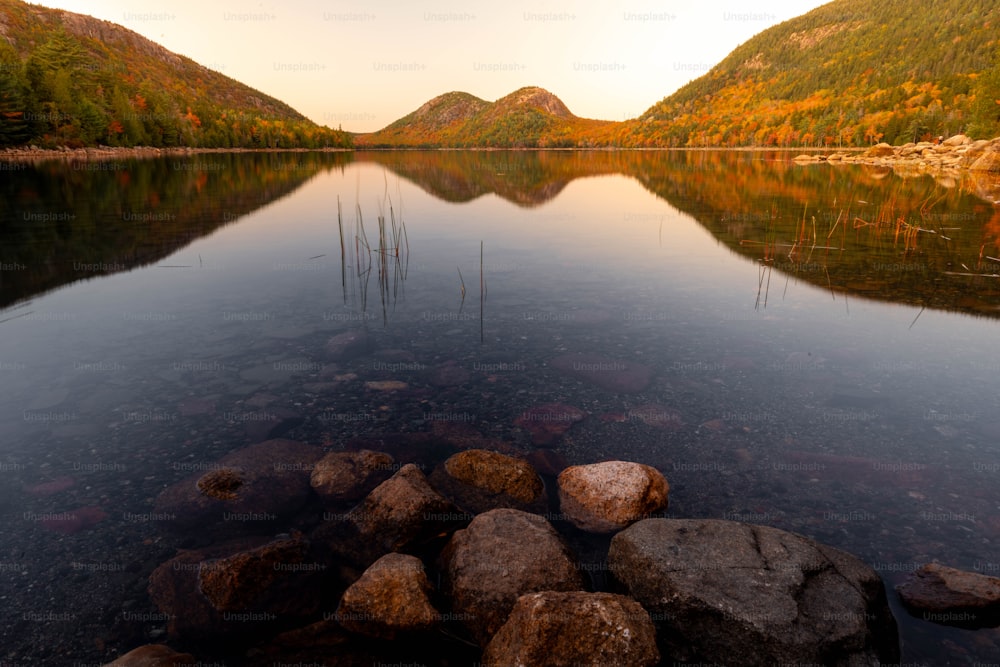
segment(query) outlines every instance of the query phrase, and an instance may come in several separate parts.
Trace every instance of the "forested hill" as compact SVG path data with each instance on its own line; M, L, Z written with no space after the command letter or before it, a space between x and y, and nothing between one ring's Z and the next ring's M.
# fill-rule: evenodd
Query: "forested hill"
M616 129L612 142L624 146L866 145L876 141L903 143L963 131L979 139L1000 135L1000 7L996 0L835 0L804 15L768 29L741 45L717 66L649 109L638 119Z
M171 146L272 148L350 146L349 134L316 125L284 103L166 49L121 26L87 16L25 3L18 0L0 0L0 146L31 144L76 147L100 144L115 146Z
M432 99L416 110L375 133L355 135L356 147L471 147L526 148L580 147L607 144L606 137L610 129L616 126L615 122L586 119L575 116L557 96L542 88L529 85L491 103L464 92L450 92Z

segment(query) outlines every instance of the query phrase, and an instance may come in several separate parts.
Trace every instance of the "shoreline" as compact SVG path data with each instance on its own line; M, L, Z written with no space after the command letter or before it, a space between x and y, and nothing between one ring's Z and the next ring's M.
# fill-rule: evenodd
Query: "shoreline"
M100 146L72 149L64 147L52 149L46 149L35 147L17 147L0 149L0 162L39 162L49 160L74 160L91 161L121 159L145 159L149 158L220 153L296 153L319 152L353 152L354 148L252 148L221 148L175 147L162 148L150 147L121 147Z

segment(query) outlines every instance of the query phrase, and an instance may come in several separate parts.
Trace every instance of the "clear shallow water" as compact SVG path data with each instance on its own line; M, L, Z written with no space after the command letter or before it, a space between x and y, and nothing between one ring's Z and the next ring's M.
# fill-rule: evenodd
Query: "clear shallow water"
M514 421L526 408L558 401L588 413L554 448L572 464L617 457L657 465L671 482L671 515L749 520L799 532L849 551L879 569L890 587L927 560L999 574L1000 481L996 278L953 274L990 274L997 252L993 205L963 190L865 172L793 167L776 156L755 154L379 153L353 156L202 156L203 169L132 163L104 174L51 165L6 185L3 303L0 330L2 508L9 519L0 531L0 587L15 603L2 612L17 659L45 661L41 637L65 634L97 659L96 637L117 648L131 648L162 631L144 596L145 576L176 547L147 516L160 489L234 449L276 434L336 448L354 436L465 427L525 454L535 447ZM997 630L959 631L913 619L897 607L908 661L963 664L1000 657ZM367 238L375 244L379 206L388 214L387 194L406 229L405 263L387 262L389 291L383 309L376 266L366 285L353 257L354 205L361 205ZM549 363L562 354L586 354L645 366L653 378L641 391L622 394L560 372ZM369 356L333 365L323 349L331 335L366 326L380 351L407 350L413 362L394 365ZM56 194L58 179L85 177L79 193L102 193L97 199ZM403 380L408 389L391 394L363 390L364 380ZM343 281L336 210L342 206L349 248ZM899 240L899 218L923 229L914 249ZM90 519L74 531L47 518L74 511ZM26 218L27 211L77 215L75 220ZM322 381L351 372L359 379L333 388ZM457 381L436 382L435 371L458 367ZM487 295L480 320L480 248ZM118 264L127 270L107 275L94 266Z

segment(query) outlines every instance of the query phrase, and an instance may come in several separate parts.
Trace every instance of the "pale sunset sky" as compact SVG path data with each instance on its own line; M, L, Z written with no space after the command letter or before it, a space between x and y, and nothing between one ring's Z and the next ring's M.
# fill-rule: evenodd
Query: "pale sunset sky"
M578 116L611 120L632 119L687 82L702 75L737 46L767 28L826 4L826 0L679 0L574 3L569 0L433 1L267 0L173 0L163 3L132 0L35 0L37 4L86 14L125 26L170 49L285 102L318 123L361 133L380 129L441 93L460 90L492 102L523 86L538 85L556 94Z

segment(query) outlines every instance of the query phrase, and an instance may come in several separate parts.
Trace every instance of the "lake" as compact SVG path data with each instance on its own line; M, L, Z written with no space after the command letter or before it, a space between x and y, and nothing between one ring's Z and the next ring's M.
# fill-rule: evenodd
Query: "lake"
M1000 211L995 180L899 175L869 166L793 165L790 153L684 151L408 152L202 154L135 161L9 165L0 176L0 507L0 641L8 664L98 663L114 653L163 639L164 625L144 590L150 572L187 543L160 531L150 514L159 491L236 448L278 436L338 449L355 440L419 433L572 464L622 458L657 466L671 483L670 516L729 518L791 530L845 550L876 567L887 585L909 664L1000 662L1000 631L950 628L909 616L890 589L927 561L1000 576ZM566 433L545 440L514 423L528 409L553 404L585 413ZM369 353L333 362L326 346L332 336L358 329L368 332Z

